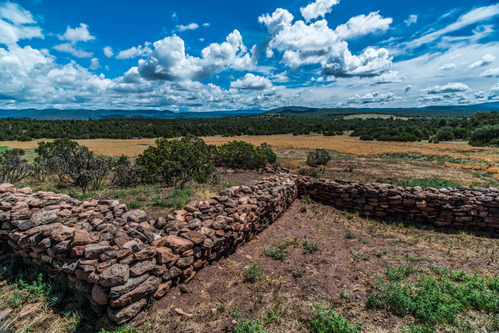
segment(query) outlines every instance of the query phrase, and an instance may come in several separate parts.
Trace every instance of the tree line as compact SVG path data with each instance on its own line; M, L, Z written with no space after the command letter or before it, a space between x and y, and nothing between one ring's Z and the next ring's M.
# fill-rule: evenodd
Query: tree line
M415 111L412 117L401 119L394 116L387 119L375 118L363 119L359 118L345 119L343 114L326 113L312 114L298 114L282 113L207 119L162 119L140 118L120 118L77 120L0 119L0 140L8 141L12 140L27 141L34 139L54 139L58 138L81 139L109 138L113 139L154 138L160 137L171 138L189 136L218 136L263 135L292 134L297 135L320 134L327 136L349 134L364 140L395 141L416 141L429 140L433 142L448 141L457 139L469 141L473 145L499 145L499 115L497 111L477 113L470 117L459 117L450 112L448 117L420 115Z

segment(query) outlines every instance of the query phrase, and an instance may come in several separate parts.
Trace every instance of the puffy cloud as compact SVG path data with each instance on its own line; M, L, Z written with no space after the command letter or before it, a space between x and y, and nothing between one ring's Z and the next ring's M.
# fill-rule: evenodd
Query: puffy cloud
M75 28L70 28L72 27L68 26L65 33L61 36L59 36L59 39L69 41L73 43L80 42L86 42L95 39L95 37L91 35L88 29L88 25L84 24L85 23L80 23L80 26Z
M456 68L456 65L453 63L446 63L448 64L444 64L437 69L441 70L452 70Z
M339 26L334 30L340 39L345 40L351 39L367 35L371 33L381 32L385 32L389 27L393 20L392 18L384 18L379 15L379 12L372 12L366 16L367 15L361 15L350 18L348 22Z
M349 105L356 104L360 105L377 103L375 104L383 104L392 102L401 98L395 96L392 92L382 93L376 92L371 92L364 94L366 95L361 96L357 94L349 98L344 102L339 105Z
M290 26L294 18L294 16L286 10L281 8L277 8L272 15L267 14L260 16L258 19L259 22L265 25L269 33L273 35L276 34Z
M452 83L449 83L443 86L438 85L428 88L425 90L427 94L438 94L449 93L464 92L470 90L470 89L467 85L460 82L456 82Z
M339 54L335 53L330 53L322 65L322 71L324 75L332 75L336 77L345 77L362 76L367 77L380 75L390 69L392 62L388 50L384 49L385 48L376 49L369 47L359 56L352 55L348 49Z
M207 22L202 25L202 26L208 28L206 27L210 27L210 23Z
M15 44L22 39L43 38L41 27L35 26L36 22L33 18L32 14L17 4L9 2L0 3L0 44L10 45Z
M99 68L100 67L99 60L98 58L92 58L91 61L90 69L93 69L94 70Z
M244 76L244 77L230 83L231 88L241 89L246 90L263 90L268 89L272 87L272 82L267 78L249 73Z
M412 14L411 14L408 19L407 19L403 22L408 26L413 25L411 24L415 24L417 23L418 15Z
M70 43L62 43L64 44L60 44L53 47L54 49L60 52L69 53L79 58L88 58L92 57L93 53L85 51L81 49L76 47L74 44Z
M119 54L115 57L118 59L128 59L138 57L143 55L150 51L150 43L146 42L144 47L140 45L137 47L132 47L126 50L123 50L119 52Z
M404 76L397 71L390 70L390 71L384 73L374 78L370 84L370 85L385 84L396 82L401 82L404 77Z
M495 56L489 53L488 53L484 55L481 60L479 60L473 63L469 66L471 68L485 66L491 63L495 60Z
M407 48L416 48L424 44L430 43L442 36L451 32L457 31L466 27L477 23L482 21L489 20L499 15L499 4L475 8L468 12L460 16L457 21L441 29L434 31L430 31L422 36L406 44Z
M490 69L489 69L483 72L480 76L483 77L499 77L499 67L496 68Z
M176 25L176 30L182 32L182 31L195 30L199 28L199 25L196 23L189 23L191 24L183 25Z
M300 12L307 22L308 22L319 17L324 17L326 14L331 12L333 6L338 4L340 0L317 0L314 2L309 4L305 7L300 8Z
M282 60L287 66L294 69L304 65L321 64L323 75L340 77L363 76L374 76L382 74L390 68L392 59L385 48L376 49L368 46L361 55L353 55L348 48L348 43L342 39L356 37L373 32L386 30L391 22L391 19L384 19L377 13L372 13L367 16L357 16L335 30L329 29L328 22L324 19L308 24L300 20L293 23L293 17L287 10L278 9L271 15L267 14L260 17L259 21L264 24L272 35L267 47L267 57L273 56L273 49L283 53Z
M107 46L103 48L103 51L106 57L110 58L111 57L115 54L114 53L111 47L109 46Z
M242 37L238 30L235 30L227 36L226 41L220 44L216 43L212 43L201 51L201 57L196 57L186 54L184 41L179 36L170 36L155 42L152 49L147 52L147 59L139 59L138 69L140 74L145 78L151 80L164 80L171 81L194 80L201 80L230 68L237 70L245 70L253 68L252 60L242 40Z

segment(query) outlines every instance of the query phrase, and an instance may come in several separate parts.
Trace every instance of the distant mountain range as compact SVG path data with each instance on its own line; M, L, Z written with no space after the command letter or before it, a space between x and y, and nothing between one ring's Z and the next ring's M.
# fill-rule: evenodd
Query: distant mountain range
M289 106L273 109L268 111L264 110L243 110L221 111L193 112L189 111L183 112L175 112L167 110L129 110L117 109L113 110L103 109L94 110L82 109L40 109L0 110L0 118L26 118L44 120L92 119L119 118L150 118L173 119L189 119L212 118L243 116L261 114L274 114L278 113L295 114L320 114L324 113L333 114L374 113L384 113L393 114L414 113L414 112L426 114L438 112L452 112L473 113L479 111L486 111L499 110L499 103L487 103L483 104L466 106L433 106L421 108L312 108L296 106Z

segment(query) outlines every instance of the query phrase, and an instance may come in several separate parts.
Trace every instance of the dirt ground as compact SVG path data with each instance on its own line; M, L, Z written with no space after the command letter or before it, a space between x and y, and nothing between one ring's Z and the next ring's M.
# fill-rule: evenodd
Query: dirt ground
M490 276L499 271L497 234L468 233L442 229L425 229L403 224L389 224L365 219L353 214L315 203L309 204L306 214L300 211L305 202L297 201L279 220L228 257L200 271L187 286L170 290L166 297L154 304L147 316L138 322L138 328L151 332L220 332L229 331L233 321L230 309L236 308L246 318L265 318L265 328L271 332L305 332L308 308L321 301L353 322L363 322L363 332L400 332L404 320L383 310L366 310L367 297L374 290L377 273L382 273L388 264L393 266L410 262L424 268L433 265ZM284 263L264 255L264 249L286 241L295 244L286 247L287 255ZM260 266L262 275L255 283L246 282L243 273L251 263ZM318 251L310 254L302 245L303 240L318 243ZM177 315L174 308L179 308L193 318Z

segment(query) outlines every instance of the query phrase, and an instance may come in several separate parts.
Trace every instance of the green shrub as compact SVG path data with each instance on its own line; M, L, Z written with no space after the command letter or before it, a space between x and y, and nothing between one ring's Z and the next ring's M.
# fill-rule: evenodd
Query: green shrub
M232 327L233 333L265 333L269 331L264 330L263 327L264 323L263 323L262 319L253 320L244 318L242 318L240 313L239 313L236 308L232 309L234 319L236 323Z
M0 153L0 183L4 183L8 182L15 183L31 175L33 169L31 165L28 164L26 160L20 158L18 151L11 150L7 150L7 151Z
M298 170L298 174L304 176L308 176L313 177L315 178L319 176L319 170L312 168L302 168Z
M264 155L268 163L272 163L270 164L276 163L277 159L277 156L273 150L272 151L271 145L270 145L266 143L262 143L259 147L257 147L258 152L259 152L263 155Z
M247 269L244 272L245 281L252 283L256 282L261 276L262 278L261 268L256 264L251 264L253 265L249 265Z
M499 125L487 125L474 130L471 134L469 143L474 146L481 146L492 145L496 146L499 145Z
M282 262L284 262L285 259L287 255L287 253L284 249L278 248L268 248L263 250L265 255L273 258Z
M436 134L436 139L439 141L451 141L455 139L454 133L454 129L452 127L448 126L444 126L439 129Z
M377 275L377 292L368 296L368 306L375 308L384 308L399 316L411 315L417 320L429 327L437 325L456 325L460 314L472 309L493 315L498 314L499 304L499 292L495 287L499 282L499 277L491 278L468 274L462 271L458 272L436 267L431 267L435 275L423 272L417 274L415 283L405 278L416 270L410 266L393 267L387 266L386 281Z
M357 333L361 332L360 328L362 324L353 324L347 320L344 316L333 311L333 310L324 308L322 304L319 303L314 305L310 312L310 317L308 322L311 332L316 333Z
M217 148L215 160L216 160L216 165L236 169L247 169L245 170L257 169L265 167L268 162L267 157L252 144L242 141L237 141L235 140L222 145Z
M156 139L156 146L151 146L144 151L137 159L137 163L141 177L144 181L151 182L162 181L168 184L183 187L188 181L195 180L199 182L205 182L214 169L211 160L210 149L202 139L190 136L176 140Z
M307 155L307 157L306 164L313 167L317 166L322 165L326 166L331 159L331 157L328 151L324 149L316 149L312 151L310 151Z
M303 243L303 245L308 252L313 253L317 251L319 246L318 247L318 243L305 240Z

